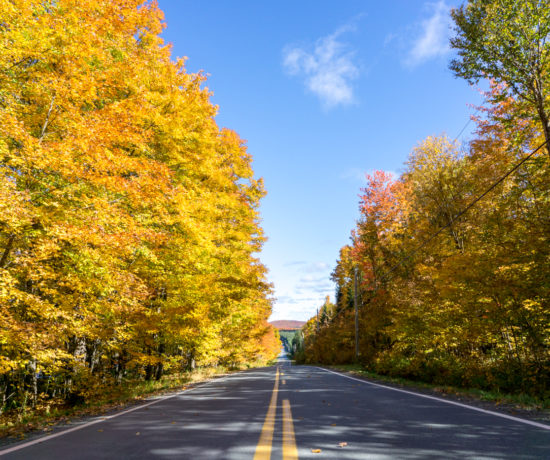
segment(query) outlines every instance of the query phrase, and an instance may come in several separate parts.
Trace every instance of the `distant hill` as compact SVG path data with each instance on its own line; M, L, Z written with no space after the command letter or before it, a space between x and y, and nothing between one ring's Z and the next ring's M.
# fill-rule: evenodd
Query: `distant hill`
M305 321L289 320L279 320L275 321L271 321L270 324L276 328L280 330L297 330L301 328L305 323Z

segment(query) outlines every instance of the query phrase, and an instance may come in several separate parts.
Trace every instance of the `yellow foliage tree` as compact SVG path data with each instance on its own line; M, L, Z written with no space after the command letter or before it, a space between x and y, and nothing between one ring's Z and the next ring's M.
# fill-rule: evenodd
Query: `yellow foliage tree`
M261 249L263 238L257 209L264 192L262 181L254 179L250 156L238 134L215 125L216 107L211 104L203 75L186 73L183 60L173 61L160 36L163 17L155 2L140 0L0 0L0 259L0 388L5 408L17 406L27 399L35 403L39 394L82 398L95 381L119 382L127 378L160 378L165 371L173 372L199 365L235 364L268 353L261 344L271 307L266 271L255 255Z

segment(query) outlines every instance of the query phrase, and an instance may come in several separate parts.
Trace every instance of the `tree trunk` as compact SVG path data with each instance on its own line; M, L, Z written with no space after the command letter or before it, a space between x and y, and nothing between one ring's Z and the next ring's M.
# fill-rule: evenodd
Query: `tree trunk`
M155 369L155 380L160 380L163 374L164 367L163 366L163 354L165 351L165 345L161 336L160 341L161 339L161 341L158 347L159 362L156 364Z
M155 380L160 380L163 374L163 366L162 362L161 362L157 364L155 368Z
M5 249L0 260L0 268L2 268L6 265L9 254L13 246L14 241L15 239L15 235L11 234L8 239L8 241Z
M98 351L98 346L100 342L97 338L92 341L86 339L86 361L91 373L93 374L95 370L96 366Z
M145 380L148 381L152 380L153 374L154 369L152 364L147 364L145 368Z
M550 122L549 117L544 108L544 103L541 98L537 97L537 109L539 117L540 118L546 143L547 154L550 155Z
M31 406L34 408L37 402L38 388L37 362L36 359L30 361L28 366L30 375L32 394Z

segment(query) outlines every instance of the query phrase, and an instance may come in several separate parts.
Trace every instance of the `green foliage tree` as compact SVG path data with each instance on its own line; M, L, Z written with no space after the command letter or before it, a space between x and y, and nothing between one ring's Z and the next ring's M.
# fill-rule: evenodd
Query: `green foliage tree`
M464 5L451 11L454 20L456 36L451 39L451 46L458 51L458 58L451 61L450 68L457 76L462 77L471 82L477 82L483 78L489 78L499 83L505 84L503 95L511 94L527 104L525 114L536 113L546 141L548 154L550 154L550 40L550 3L545 0L470 0Z

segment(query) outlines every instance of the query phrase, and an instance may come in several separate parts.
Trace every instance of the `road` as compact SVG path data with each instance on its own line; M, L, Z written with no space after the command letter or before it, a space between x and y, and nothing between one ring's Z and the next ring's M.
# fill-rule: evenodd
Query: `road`
M535 422L523 421L427 396L374 384L318 368L307 366L293 366L282 358L276 366L250 370L217 379L165 399L156 399L105 419L97 418L67 430L10 446L0 452L1 459L187 459L276 460L315 459L449 459L550 459L550 427Z

